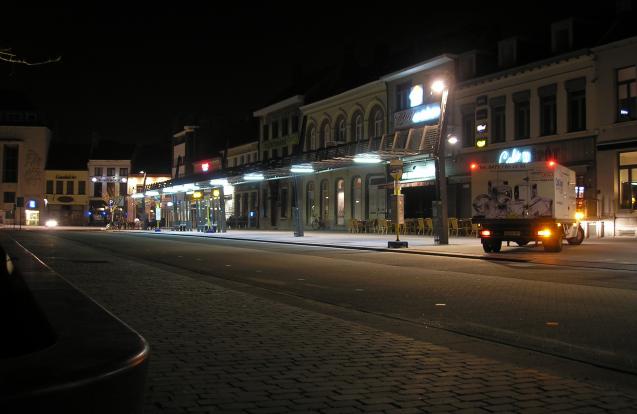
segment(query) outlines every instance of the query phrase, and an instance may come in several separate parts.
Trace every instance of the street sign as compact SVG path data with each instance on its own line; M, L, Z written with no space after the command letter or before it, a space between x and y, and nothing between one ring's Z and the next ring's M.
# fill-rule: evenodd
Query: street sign
M399 160L391 160L390 163L389 168L390 174L394 179L394 180L398 181L401 179L403 172L403 161Z

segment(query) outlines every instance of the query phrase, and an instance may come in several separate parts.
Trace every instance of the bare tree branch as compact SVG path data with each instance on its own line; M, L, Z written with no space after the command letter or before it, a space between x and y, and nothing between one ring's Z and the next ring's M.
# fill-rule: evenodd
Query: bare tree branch
M29 61L25 59L19 58L15 53L11 53L11 49L2 49L0 52L0 61L11 63L16 63L25 65L30 66L45 65L43 64L55 63L61 61L61 56L54 58L50 58L46 60L42 61Z

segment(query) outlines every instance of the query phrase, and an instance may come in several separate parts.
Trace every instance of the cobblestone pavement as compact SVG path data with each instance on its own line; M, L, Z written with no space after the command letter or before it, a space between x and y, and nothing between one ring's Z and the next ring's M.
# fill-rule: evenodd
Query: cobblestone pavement
M637 397L587 383L460 352L236 291L201 280L120 258L111 259L106 263L96 263L103 255L91 247L73 244L72 252L52 236L24 239L23 244L75 285L141 333L150 343L151 353L145 408L146 413L198 413L213 412L270 413L305 412L335 413L488 412L566 412L589 413L599 412L632 413L637 412Z

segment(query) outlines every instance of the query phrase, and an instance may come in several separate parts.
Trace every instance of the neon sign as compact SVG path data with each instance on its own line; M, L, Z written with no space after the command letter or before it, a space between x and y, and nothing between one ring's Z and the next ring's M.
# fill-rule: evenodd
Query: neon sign
M421 109L415 112L412 116L412 122L415 123L423 122L433 120L439 118L441 111L440 105L436 104L428 105Z
M532 161L532 155L530 150L521 150L514 148L510 150L503 150L500 154L498 159L498 163L501 164L524 163L528 163Z

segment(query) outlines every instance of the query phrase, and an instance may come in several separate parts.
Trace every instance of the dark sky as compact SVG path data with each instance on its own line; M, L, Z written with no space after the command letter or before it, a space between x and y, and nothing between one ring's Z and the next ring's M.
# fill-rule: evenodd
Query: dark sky
M274 103L298 79L305 79L347 59L355 61L362 72L382 72L377 56L385 56L384 67L390 67L394 56L413 56L412 64L441 48L459 48L456 38L496 38L511 35L513 30L525 30L541 20L554 20L568 14L568 6L585 4L581 2L559 2L561 9L556 11L552 2L534 2L532 8L521 11L518 2L481 2L468 6L453 2L437 4L422 1L417 3L387 2L340 3L306 2L287 3L263 2L222 7L212 1L207 9L182 1L179 6L165 7L156 2L144 6L102 1L102 7L40 7L14 6L3 12L3 23L0 27L0 47L12 47L15 52L34 59L62 55L62 62L38 67L28 67L0 62L0 89L24 91L47 117L57 139L83 143L95 133L106 139L145 143L167 141L176 127L194 118L215 118L221 122L250 117L253 110Z

